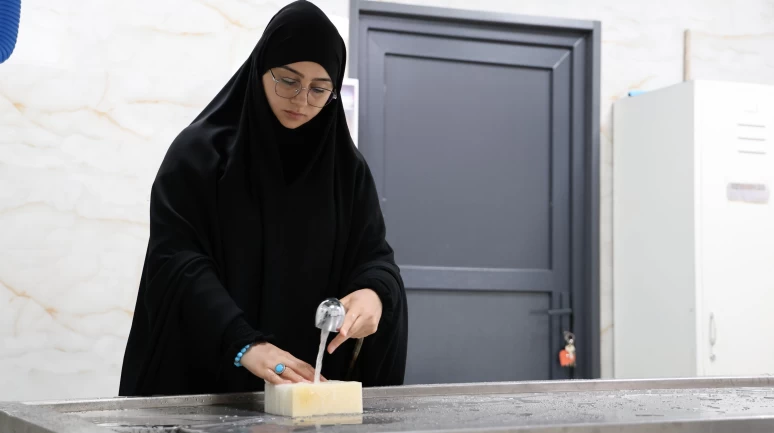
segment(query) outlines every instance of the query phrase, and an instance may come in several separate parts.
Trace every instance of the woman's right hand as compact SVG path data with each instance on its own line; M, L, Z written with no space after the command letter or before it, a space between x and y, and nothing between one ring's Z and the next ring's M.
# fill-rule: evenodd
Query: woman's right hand
M268 343L261 343L252 346L245 352L240 361L242 365L255 375L273 384L286 384L303 382L310 383L314 380L315 369L307 363L296 358L289 353L280 349L272 344ZM285 364L285 369L281 375L276 374L274 370L278 363ZM322 376L321 381L325 380Z

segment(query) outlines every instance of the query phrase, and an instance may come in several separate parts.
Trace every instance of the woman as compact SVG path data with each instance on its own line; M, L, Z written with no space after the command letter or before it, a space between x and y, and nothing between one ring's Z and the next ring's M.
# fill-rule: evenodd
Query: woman
M199 116L171 144L152 187L149 242L132 326L125 354L119 394L125 396L262 391L264 382L289 383L312 380L321 333L313 324L317 305L328 296L341 299L348 312L339 333L332 336L321 371L324 378L361 381L364 386L398 385L403 383L407 340L407 312L405 290L389 244L385 241L385 227L374 182L367 164L352 143L338 92L342 85L346 58L345 44L334 26L316 6L300 0L282 9L269 24L249 58ZM355 364L356 340L364 337Z

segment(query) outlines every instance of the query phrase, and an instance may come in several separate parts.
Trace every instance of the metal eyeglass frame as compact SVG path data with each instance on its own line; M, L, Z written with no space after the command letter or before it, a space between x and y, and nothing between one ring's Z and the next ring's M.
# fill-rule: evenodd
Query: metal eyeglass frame
M292 99L296 96L303 90L307 90L307 103L311 106L318 108L323 108L329 104L334 100L337 99L337 95L335 89L330 90L331 94L325 104L321 107L314 105L309 102L308 98L310 87L302 87L296 90L295 96L289 98L281 95L277 92L277 85L279 84L279 80L275 77L271 68L270 67L269 71L273 80L275 83L275 94L280 97L286 99Z

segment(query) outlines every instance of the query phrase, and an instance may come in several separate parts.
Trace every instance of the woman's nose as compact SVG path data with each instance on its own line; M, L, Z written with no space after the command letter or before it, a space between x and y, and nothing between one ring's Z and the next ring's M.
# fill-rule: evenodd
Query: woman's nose
M308 104L308 92L310 90L306 88L302 88L295 97L291 99L292 102L300 106L303 106Z

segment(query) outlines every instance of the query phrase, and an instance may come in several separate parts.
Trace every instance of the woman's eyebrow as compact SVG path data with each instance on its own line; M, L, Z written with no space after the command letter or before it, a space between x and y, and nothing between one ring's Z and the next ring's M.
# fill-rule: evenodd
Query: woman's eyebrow
M282 66L281 68L285 69L298 75L302 78L304 78L304 75L288 66ZM311 81L321 81L332 82L329 78L315 78Z

